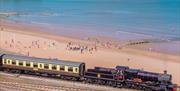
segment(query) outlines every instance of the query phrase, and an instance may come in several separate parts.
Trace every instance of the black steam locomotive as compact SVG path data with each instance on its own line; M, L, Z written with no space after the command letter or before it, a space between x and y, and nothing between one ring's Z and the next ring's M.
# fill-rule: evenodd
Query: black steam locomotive
M176 91L177 87L177 85L173 84L171 81L171 75L164 72L163 74L159 73L149 72L137 69L132 69L126 66L116 66L115 68L95 67L92 69L87 69L86 71L85 64L86 63L80 62L75 62L62 60L52 59L48 59L32 57L23 56L7 54L0 54L0 70L14 73L27 74L42 76L54 77L63 79L68 80L74 80L89 83L96 84L105 85L122 88L127 88L138 89L148 91L146 90L153 91Z

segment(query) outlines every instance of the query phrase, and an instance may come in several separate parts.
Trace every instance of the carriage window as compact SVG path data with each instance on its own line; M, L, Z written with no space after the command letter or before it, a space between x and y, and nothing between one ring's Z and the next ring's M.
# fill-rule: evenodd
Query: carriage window
M48 64L44 64L44 68L47 69L49 69L49 65Z
M60 66L60 70L63 71L64 71L65 67L66 66Z
M38 65L40 66L38 67L43 68L43 65L41 64Z
M57 69L56 65L52 65L52 70L56 70Z
M30 68L30 62L26 62L26 66L29 66Z
M68 72L73 72L73 67L68 67Z
M33 63L33 67L37 68L38 67L37 63Z
M10 58L7 63L10 64Z
M78 68L75 68L75 72L78 72Z
M16 61L12 61L12 64L15 65L16 65Z
M23 62L19 62L19 65L22 66L23 64Z
M7 59L3 62L6 64L10 64L10 59Z
M7 64L6 60L7 62L7 58L5 61L4 59L4 64Z

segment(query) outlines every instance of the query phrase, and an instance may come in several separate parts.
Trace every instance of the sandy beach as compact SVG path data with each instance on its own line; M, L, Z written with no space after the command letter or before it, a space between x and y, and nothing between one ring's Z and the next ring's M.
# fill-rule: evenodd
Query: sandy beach
M20 23L18 22L13 22L9 21L1 20L0 25L0 49L6 50L25 55L40 57L47 58L56 58L66 60L81 61L86 63L87 68L91 68L95 66L114 67L117 65L121 65L128 66L132 68L136 68L154 72L158 72L162 73L165 69L170 74L172 74L173 82L180 85L180 64L179 47L180 41L165 42L159 43L151 43L141 40L139 44L132 45L135 42L121 42L114 40L110 38L95 37L83 39L77 39L69 37L54 35L56 34L51 34L46 32L38 31L39 30L44 29L36 25ZM156 50L160 48L163 50L171 50L167 49L169 44L173 44L173 47L178 47L174 53L161 52L161 50ZM162 48L162 43L167 44L167 47Z

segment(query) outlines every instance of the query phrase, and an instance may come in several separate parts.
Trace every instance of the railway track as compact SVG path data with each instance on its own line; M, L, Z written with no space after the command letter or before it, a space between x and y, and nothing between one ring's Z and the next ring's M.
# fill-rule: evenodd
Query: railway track
M71 88L73 87L58 86L59 87L53 86L42 85L28 84L21 83L6 81L0 81L0 88L4 88L2 87L7 88L8 88L24 91L95 91L93 90L88 89L76 88L77 87Z
M96 85L88 84L84 84L77 82L72 82L58 79L54 79L43 77L34 76L30 75L22 75L18 76L18 74L14 74L10 73L0 72L0 91L138 91L136 90L122 89L116 88L105 86ZM9 89L7 90L2 90L4 89ZM11 90L12 89L14 90Z
M29 82L27 83L25 82L28 82L21 79L21 78L18 80L17 81L13 80L12 81L12 77L16 77L16 75L9 73L11 74L6 73L2 73L1 71L1 76L2 74L7 76L5 77L0 76L1 80L0 78L0 90L2 89L14 89L11 91L96 91L98 90L94 90L89 88L84 88L73 86L75 87L62 86L64 85L60 86L62 85L55 86L51 85L45 85L44 83L40 84L38 81L40 80L37 80L37 84L36 82L35 84L33 80L30 84ZM22 76L27 76L27 78L30 77L36 77L34 76L30 76L24 75ZM36 78L34 79L39 79L44 80L43 78ZM13 79L17 79L15 78L13 78ZM6 90L8 91L10 90Z
M11 81L11 77L10 79L5 79L7 80L0 79L0 85L1 83L0 87L1 89L1 86L4 87L10 88L12 87L6 87L8 86L6 85L10 86L14 86L12 88L17 87L20 87L16 89L22 88L22 89L24 88L29 89L31 90L29 91L32 91L31 89L35 89L33 91L97 91L98 90L89 89L91 88L86 88L76 87L76 85L73 85L73 87L71 86L67 86L60 84L62 85L52 86L46 85L43 83L47 82L48 84L48 81L44 81L47 80L53 80L62 81L63 84L63 81L59 79L44 77L35 76L29 75L19 75L21 76L17 78L20 78L20 79L16 81L18 82L15 82ZM37 81L42 80L44 80L43 82L42 84L38 82L34 84L33 85L34 81L33 82L27 81L23 81L21 78L24 78L22 79L27 78L32 79L32 78ZM15 75L11 73L4 73L10 75L10 76L17 77L17 75L16 73ZM72 85L71 83L70 85Z

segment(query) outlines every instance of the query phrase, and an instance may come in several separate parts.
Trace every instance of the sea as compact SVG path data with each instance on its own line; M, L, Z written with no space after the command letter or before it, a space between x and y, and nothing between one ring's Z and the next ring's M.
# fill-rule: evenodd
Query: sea
M95 35L93 36L108 36L113 37L118 39L133 35L137 36L141 36L141 38L145 35L158 38L176 40L180 40L180 0L0 0L0 13L16 13L13 15L9 15L6 19L23 22L30 23L47 27L47 29L41 31L46 31L58 34L62 34L63 33L68 35L77 34L84 37ZM65 31L61 31L63 28Z

